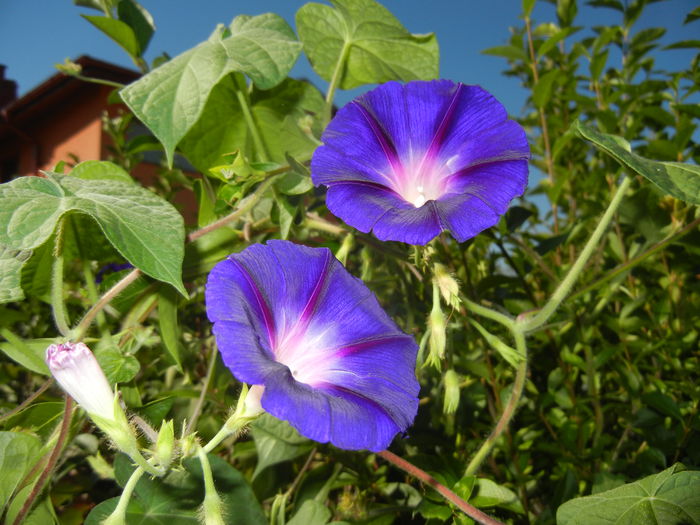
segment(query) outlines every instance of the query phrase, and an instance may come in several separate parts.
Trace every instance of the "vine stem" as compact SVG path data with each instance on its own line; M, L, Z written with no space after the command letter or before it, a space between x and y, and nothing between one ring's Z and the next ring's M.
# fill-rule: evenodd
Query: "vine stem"
M324 127L330 121L335 93L342 79L345 63L349 54L351 46L347 41L345 41L342 48L332 76L326 96L323 118Z
M514 329L515 324L515 320L509 316L496 311L492 309L478 304L472 301L463 295L462 299L468 309L477 314L497 322L512 330Z
M480 510L466 502L451 490L440 483L426 472L411 463L387 450L378 453L379 456L414 477L435 489L439 493L447 500L451 502L471 518L484 525L503 525L503 523L489 516Z
M52 273L51 286L51 304L53 316L56 326L61 335L65 337L69 337L70 331L63 295L63 285L64 263L62 244L63 238L64 219L60 219L55 236L53 255Z
M134 269L118 282L104 294L100 298L88 311L77 325L73 333L73 338L78 341L82 339L85 333L99 312L101 312L111 301L115 297L136 280L141 274L140 270Z
M548 127L546 115L543 107L538 108L545 151L545 161L550 184L554 185L554 171ZM525 16L525 22L528 45L528 49L530 57L530 64L533 75L534 85L539 82L539 73L538 73L536 56L534 48L531 25L531 21L529 16ZM554 223L554 234L558 233L559 229L558 208L557 204L553 200L552 205L552 211Z
M241 86L242 81L237 81L236 96L241 107L243 115L250 133L257 152L261 161L266 162L269 160L265 146L256 123L252 114L248 97L243 88L246 85Z
M514 328L513 333L516 349L523 358L516 371L516 375L510 396L503 411L492 432L484 442L473 457L465 470L465 475L475 475L483 462L490 454L499 438L507 428L515 413L519 402L523 394L526 381L527 371L527 350L524 332Z
M198 398L191 417L186 426L185 435L189 435L195 427L198 419L201 413L206 396L216 364L218 353L216 346L212 345L212 348L206 375Z
M118 503L114 510L110 515L103 523L103 525L122 525L126 523L126 513L130 499L137 484L144 472L143 467L139 466L134 471L129 478L123 489L122 494L120 495Z
M42 491L57 462L62 451L69 432L72 417L73 401L71 397L67 395L65 397L65 404L62 422L57 440L47 463L15 519L12 525L20 525L28 515L36 499Z
M224 525L224 522L221 509L221 499L216 490L210 464L206 453L201 447L197 447L197 454L202 468L205 492L203 507L205 522L208 525Z
M599 245L601 238L608 227L624 196L633 181L633 177L625 176L617 190L603 216L575 262L567 274L543 308L536 315L529 317L519 317L516 323L522 331L527 332L534 331L546 323L567 296L594 251Z
M48 389L54 383L54 379L51 378L41 385L39 389L31 395L15 408L0 416L0 423L2 423L16 414L20 412L30 405Z

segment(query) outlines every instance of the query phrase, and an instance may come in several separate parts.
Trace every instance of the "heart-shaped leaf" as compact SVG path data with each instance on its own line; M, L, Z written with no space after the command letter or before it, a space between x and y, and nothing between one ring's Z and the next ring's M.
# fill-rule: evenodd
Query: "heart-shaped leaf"
M342 56L346 57L339 86L343 89L349 89L366 84L378 83L394 80L432 79L437 77L439 57L437 40L434 34L417 35L409 33L398 20L385 8L373 0L330 0L334 7L316 3L308 3L300 8L296 16L297 29L305 51L315 71L323 78L330 81Z
M301 50L301 46L289 25L278 15L269 13L253 17L241 15L235 18L229 28L218 27L208 40L174 58L120 91L124 101L144 124L149 127L163 145L170 165L176 146L199 119L212 90L223 78L234 72L245 73L260 89L268 89L280 83L294 64Z
M73 211L82 212L92 217L98 224L111 244L132 264L151 277L171 284L186 295L181 279L181 267L184 254L184 226L182 217L172 205L153 193L135 184L111 180L87 180L47 172L47 178L33 177L21 177L0 186L0 198L3 204L0 214L0 245L10 250L30 250L39 246L52 234L59 219L66 213Z

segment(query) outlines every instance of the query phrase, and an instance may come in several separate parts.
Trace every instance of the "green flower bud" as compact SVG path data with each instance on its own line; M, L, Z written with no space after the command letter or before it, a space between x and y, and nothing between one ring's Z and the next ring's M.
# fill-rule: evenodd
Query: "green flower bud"
M334 256L345 266L347 258L354 245L354 236L352 233L348 233L344 238L342 244Z
M460 397L460 377L454 370L450 369L445 373L444 380L444 393L443 412L446 414L453 414L456 412L459 405Z
M429 353L426 361L426 365L432 365L439 368L442 361L445 355L446 341L446 331L447 321L440 304L440 296L435 282L433 285L433 307L428 319L428 327L430 335L428 343Z
M460 303L459 292L459 285L458 283L445 266L439 263L435 263L433 269L433 278L438 287L441 294L446 304L447 304L454 308L458 308Z
M162 422L162 424L155 446L155 459L161 467L166 468L171 464L174 456L175 443L174 434L174 424L172 420Z

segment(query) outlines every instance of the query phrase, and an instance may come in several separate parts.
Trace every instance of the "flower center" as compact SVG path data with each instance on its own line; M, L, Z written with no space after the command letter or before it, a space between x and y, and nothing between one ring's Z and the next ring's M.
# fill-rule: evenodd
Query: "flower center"
M431 200L436 200L446 193L447 188L446 177L448 170L447 166L441 165L427 158L420 162L403 164L394 178L395 184L394 190L407 202L418 208L422 207L425 203Z
M288 367L295 380L311 385L323 382L327 371L333 360L334 354L328 350L327 339L327 332L315 333L306 332L299 333L294 327L282 338L274 351L276 361Z

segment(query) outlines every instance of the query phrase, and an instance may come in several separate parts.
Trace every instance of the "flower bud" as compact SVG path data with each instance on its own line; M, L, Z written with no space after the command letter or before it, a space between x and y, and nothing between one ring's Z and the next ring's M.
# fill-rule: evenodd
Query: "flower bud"
M433 308L428 319L428 326L430 333L428 344L429 352L426 364L432 365L439 368L442 361L445 355L446 341L446 328L447 324L445 316L440 305L439 297L434 296L433 301Z
M155 453L154 455L158 463L161 467L166 468L171 464L174 456L174 447L175 443L174 432L174 424L172 420L169 420L162 423L155 446Z
M459 292L459 285L458 283L445 266L439 263L435 263L433 270L433 278L439 289L441 295L446 303L454 308L458 307L460 303Z
M84 343L51 344L46 352L46 362L51 373L59 384L88 414L94 423L115 443L118 448L129 455L139 464L143 463L146 470L155 473L151 466L146 464L139 452L136 437L119 402L119 398L110 386L104 373L93 354Z
M114 392L98 362L87 346L83 343L69 343L53 344L46 349L46 362L52 375L63 389L90 415L96 415L104 419L114 420Z
M460 397L460 377L453 369L449 369L445 374L444 379L444 395L443 412L446 414L453 414L456 412L459 405Z

